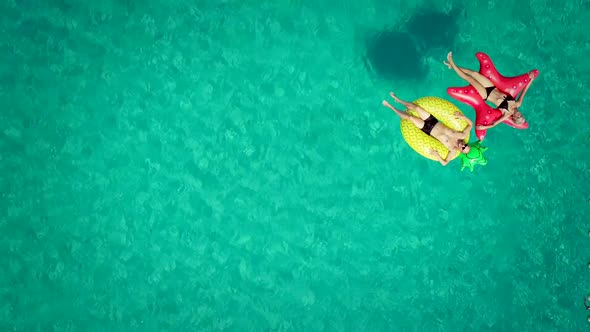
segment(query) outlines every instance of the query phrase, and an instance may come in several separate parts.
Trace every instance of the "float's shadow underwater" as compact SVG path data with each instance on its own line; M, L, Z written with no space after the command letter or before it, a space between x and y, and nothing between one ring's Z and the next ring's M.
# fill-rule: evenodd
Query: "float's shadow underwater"
M364 37L366 46L365 63L370 71L380 78L391 82L402 81L410 81L414 84L424 83L428 76L428 67L426 63L426 57L444 54L448 47L456 43L462 11L456 8L447 12L434 10L426 7L417 9L412 16L401 15L389 25L385 26L381 29L366 31Z

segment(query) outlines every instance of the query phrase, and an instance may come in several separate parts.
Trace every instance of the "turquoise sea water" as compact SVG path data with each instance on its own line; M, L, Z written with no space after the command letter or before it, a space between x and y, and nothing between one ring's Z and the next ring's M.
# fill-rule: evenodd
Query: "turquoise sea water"
M7 0L0 3L0 193L0 331L586 331L588 326L583 299L590 291L590 224L589 113L590 41L586 29L590 16L588 1L460 2L350 1L146 1L141 5L131 1ZM451 100L472 118L475 112L446 95L446 87L466 84L441 64L449 50L459 65L477 69L475 51L487 52L504 75L513 76L537 67L542 73L528 93L522 108L531 126L525 131L502 125L490 130L486 139L488 166L460 173L458 160L445 167L417 155L402 139L397 116L380 105L390 90L409 100L430 95Z

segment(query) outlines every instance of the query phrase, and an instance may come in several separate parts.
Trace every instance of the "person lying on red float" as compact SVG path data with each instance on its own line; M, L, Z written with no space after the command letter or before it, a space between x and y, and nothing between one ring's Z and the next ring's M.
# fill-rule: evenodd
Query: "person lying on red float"
M469 69L457 66L454 62L452 56L452 52L449 52L447 58L448 62L443 62L449 69L453 69L458 75L469 83L478 93L484 101L488 101L495 105L497 110L502 111L502 116L491 124L478 124L475 129L483 131L493 127L509 119L517 126L525 124L525 118L518 109L522 104L524 97L530 86L538 74L538 70L533 70L528 72L529 81L525 80L526 85L517 100L508 93L501 90L492 83L492 81L480 73ZM477 53L478 57L488 57L482 53ZM492 64L492 69L495 69Z

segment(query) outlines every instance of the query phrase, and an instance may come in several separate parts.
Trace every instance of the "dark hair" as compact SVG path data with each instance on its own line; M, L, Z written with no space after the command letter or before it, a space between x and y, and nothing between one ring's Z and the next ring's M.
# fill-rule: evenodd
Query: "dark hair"
M459 140L459 141L462 146L460 148L461 151L463 151L468 147L468 143L466 143L463 141Z

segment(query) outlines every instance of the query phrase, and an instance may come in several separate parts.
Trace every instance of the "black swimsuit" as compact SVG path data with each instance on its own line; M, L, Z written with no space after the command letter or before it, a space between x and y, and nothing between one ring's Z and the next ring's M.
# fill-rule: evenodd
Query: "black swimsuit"
M506 95L501 103L499 104L497 108L500 109L504 109L507 111L509 110L508 105L509 101L514 101L515 99L508 95Z
M507 94L504 97L503 101L499 104L497 108L500 109L504 109L507 111L509 110L508 105L509 102L511 101L515 101L515 99L511 96ZM485 88L487 95L484 100L487 101L487 100L490 95L496 88L493 86L489 87L485 87Z
M486 102L488 98L492 92L496 89L495 86L490 86L492 87L485 87L486 92L487 94L485 98L484 99Z
M424 122L424 124L422 128L421 129L425 134L430 135L431 132L434 126L439 122L434 116L430 115L427 119L423 120Z

